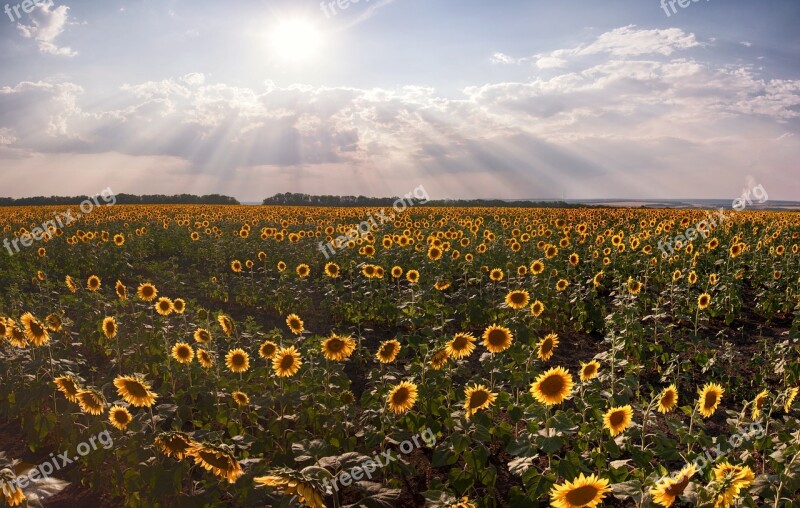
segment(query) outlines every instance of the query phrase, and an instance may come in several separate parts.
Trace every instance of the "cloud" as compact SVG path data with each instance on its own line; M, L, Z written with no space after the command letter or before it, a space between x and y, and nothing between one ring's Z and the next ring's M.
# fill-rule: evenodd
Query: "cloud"
M54 40L63 33L69 19L69 7L65 5L54 7L54 3L50 2L36 6L30 14L31 25L18 24L17 28L23 37L35 40L41 53L59 56L73 57L79 54L68 47L60 47Z

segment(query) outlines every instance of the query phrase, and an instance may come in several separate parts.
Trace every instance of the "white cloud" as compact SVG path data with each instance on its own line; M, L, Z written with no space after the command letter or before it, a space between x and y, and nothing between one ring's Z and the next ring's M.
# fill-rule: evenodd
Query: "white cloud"
M74 57L78 54L70 48L59 46L54 40L63 33L69 19L69 7L65 5L56 7L51 3L45 3L38 6L30 13L31 25L18 24L17 28L22 36L36 41L40 52L60 56Z

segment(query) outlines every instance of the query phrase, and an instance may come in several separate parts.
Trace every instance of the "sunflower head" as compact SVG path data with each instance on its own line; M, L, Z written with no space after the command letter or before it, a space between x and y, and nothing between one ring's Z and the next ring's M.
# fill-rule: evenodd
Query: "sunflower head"
M335 334L326 339L322 343L322 351L324 355L328 360L337 361L342 361L348 358L352 354L356 347L355 341L349 336L341 337Z
M387 402L390 410L397 414L401 414L406 412L411 409L416 401L418 396L417 386L411 382L403 381L392 388L388 396Z
M543 338L537 345L537 355L542 361L546 361L550 359L559 343L558 335L554 333L550 333Z
M94 292L99 290L101 286L101 281L99 277L95 275L91 275L87 280L87 289Z
M494 402L498 394L492 392L483 385L479 384L475 384L471 386L467 386L465 393L465 403L464 405L466 412L467 419L478 411L489 408Z
M132 416L126 408L115 404L109 411L109 423L120 431L125 431L130 423L132 422Z
M115 337L117 333L117 325L116 321L114 317L105 317L102 324L102 329L105 337L110 339Z
M286 319L286 323L291 332L297 335L301 335L304 330L304 323L302 319L298 315L294 314L289 314Z
M172 356L178 363L185 364L191 363L194 358L195 354L193 348L188 344L184 342L178 342L172 349Z
M690 464L685 467L679 472L659 482L650 492L653 497L653 501L667 508L671 507L679 496L681 496L689 484L692 477L697 471L696 465Z
M235 483L238 478L243 474L243 470L238 462L226 448L206 443L193 442L185 452L186 456L192 457L196 463L206 470L211 472L216 476L222 479L226 479L230 483Z
M242 373L247 371L250 367L249 360L249 355L243 350L238 348L229 351L226 356L226 366L232 373Z
M535 317L539 317L545 309L545 308L544 304L538 299L532 303L530 307L531 314Z
M608 487L608 480L599 478L593 474L586 477L582 472L580 476L572 481L565 481L564 483L554 485L550 492L551 504L554 508L595 508L601 504L606 494L611 490Z
M210 333L207 329L203 328L198 328L193 335L195 341L202 344L206 344L210 342L212 337Z
M247 394L243 392L239 391L232 392L232 397L235 403L239 406L243 407L249 405L250 400Z
M137 291L137 296L145 302L149 302L155 299L158 293L157 288L153 284L149 283L143 283L138 286Z
M156 310L160 315L165 316L170 315L174 310L174 305L171 299L164 297L159 297L155 305Z
M708 383L699 391L698 408L703 417L707 418L713 415L720 403L724 390L719 384L712 383Z
M294 346L287 348L282 348L277 351L272 361L272 366L275 373L280 377L290 377L296 374L299 370L302 364L301 356Z
M157 397L150 389L149 385L139 377L135 376L119 376L113 381L118 394L127 403L137 407L150 407L154 404Z
M491 353L498 353L504 351L510 347L513 340L513 336L510 330L507 328L493 324L485 329L483 336L483 343Z
M68 375L61 376L54 379L54 382L57 388L65 397L69 401L75 403L79 402L77 396L81 389L81 388L76 380L73 376L68 374Z
M586 363L581 362L580 381L587 381L595 378L598 374L600 366L599 362L595 360L591 360L590 362Z
M505 300L506 305L511 308L518 310L523 308L527 306L529 301L529 293L524 290L512 290L506 295Z
M561 367L554 367L539 375L529 388L531 393L537 401L548 406L559 404L570 395L574 385L572 377L567 370Z
M446 348L448 355L453 358L458 359L469 356L476 348L475 343L477 339L472 334L466 333L458 333L447 343Z
M77 401L82 411L85 413L93 415L99 415L103 413L106 405L106 401L102 393L94 389L81 389L76 395Z
M382 342L376 354L376 357L380 363L384 363L384 364L393 362L397 356L401 348L400 342L395 339Z
M612 407L604 414L604 428L608 429L612 437L618 435L630 426L632 422L633 408L629 405L618 407Z
M325 486L316 479L303 473L286 468L272 469L267 476L257 477L253 479L257 487L270 487L283 491L287 497L297 496L300 503L311 508L325 508L324 497L326 493Z
M267 340L259 346L259 355L264 359L270 360L274 358L278 350L278 346L274 342Z
M659 396L657 410L662 413L666 413L671 411L678 405L678 392L675 385L673 384L664 389Z

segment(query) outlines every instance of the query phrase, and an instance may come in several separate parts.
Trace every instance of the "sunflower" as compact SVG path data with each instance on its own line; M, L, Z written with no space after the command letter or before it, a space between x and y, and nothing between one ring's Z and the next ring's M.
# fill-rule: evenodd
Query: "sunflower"
M193 335L195 341L204 344L206 344L210 342L212 338L210 333L207 329L203 328L198 328Z
M698 278L697 274L693 269L689 274L687 278L688 284L693 285L697 282Z
M465 402L464 406L466 411L467 418L469 418L479 410L487 409L493 404L497 396L497 394L490 391L483 385L479 384L474 384L474 385L466 387L465 394Z
M431 246L428 250L427 256L430 260L435 261L436 261L442 258L443 252L441 248L435 246Z
M699 392L698 409L702 416L708 418L715 412L720 403L724 390L719 384L707 383Z
M331 278L338 278L340 274L340 269L339 265L333 262L329 262L324 266L324 271L327 276Z
M137 407L151 407L155 402L157 398L156 394L150 391L150 386L138 377L124 376L119 376L114 379L114 384L117 389L117 393L127 403Z
M504 277L504 274L502 270L498 268L497 268L490 270L489 276L492 281L497 282L501 281Z
M666 508L671 507L679 496L684 492L690 481L692 476L698 471L695 465L691 464L685 467L675 475L665 479L658 483L655 487L650 490L654 502Z
M393 266L390 272L392 277L396 279L398 279L403 275L403 271L402 267L398 266Z
M629 277L627 284L628 291L633 295L638 295L641 291L642 287L642 283L633 279L632 277Z
M155 308L158 313L163 316L166 316L170 314L174 311L174 306L173 301L166 297L160 297L155 304Z
M323 498L325 494L325 490L324 486L314 479L306 476L302 472L298 472L288 469L283 468L270 471L269 476L255 477L254 480L258 487L272 487L283 491L285 495L290 497L297 496L299 502L303 505L313 508L325 508L326 505Z
M675 282L676 282L682 278L682 274L680 270L678 269L676 269L673 273L672 277L672 281Z
M63 393L66 399L70 402L77 403L78 401L77 396L81 389L74 377L70 375L63 375L65 376L60 376L54 379L54 382L58 390Z
M785 400L784 405L784 412L789 413L791 409L792 404L800 391L800 388L796 387L793 387L788 390Z
M545 266L543 262L538 260L532 263L530 267L531 273L534 275L538 275L544 272Z
M446 348L442 348L433 353L429 362L430 365L433 370L439 370L446 364L449 359L449 354Z
M552 356L556 347L558 346L559 342L558 336L554 333L550 333L543 338L537 345L537 356L543 361L549 360Z
M229 337L234 333L235 329L233 321L229 316L223 314L219 314L217 320L225 335Z
M531 314L535 317L539 317L545 309L545 308L544 304L538 299L532 303L530 307Z
M529 301L529 293L524 290L513 290L508 293L505 298L505 302L507 306L517 310L521 309L527 306Z
M592 279L594 287L598 287L602 284L602 280L604 275L604 273L602 270L596 274Z
M586 363L581 362L580 381L586 381L591 380L597 376L600 367L600 363L595 360L591 360L590 362Z
M77 292L77 285L74 280L71 276L67 275L65 278L65 283L70 291L73 294Z
M186 306L185 301L181 298L176 298L173 302L173 309L175 313L179 314L183 314L185 310Z
M442 508L478 508L475 504L470 501L468 497L464 496L459 500L455 500L450 502L446 505Z
M299 277L304 278L309 276L310 274L310 269L308 265L306 264L301 264L296 267L296 272Z
M629 405L618 407L612 407L604 414L604 428L608 429L612 437L613 437L621 433L630 426L632 422L633 408Z
M123 301L127 300L127 289L125 285L120 281L118 280L115 285L115 291L118 297L121 301Z
M550 494L551 506L555 508L595 508L601 503L605 496L610 490L608 487L608 480L599 478L593 474L586 477L582 472L580 476L572 481L566 481L561 484L557 484L552 487Z
M450 287L452 283L449 281L437 281L434 285L435 290L443 291L449 288Z
M210 444L193 442L185 451L186 456L192 457L196 463L219 478L226 479L230 483L234 483L243 473L241 466L227 450L219 446L215 446Z
M660 393L657 410L661 413L666 413L672 411L677 406L679 397L677 389L675 385L671 384Z
M477 340L472 334L466 333L458 333L446 344L445 348L450 358L458 359L469 356L475 349L475 341Z
M5 467L0 473L0 484L2 485L2 489L0 489L0 499L2 499L10 506L19 506L25 504L27 507L26 498L21 488L17 486L17 478L11 470Z
M94 389L81 389L76 395L77 401L82 411L85 413L93 415L99 415L103 413L105 408L106 402L101 392Z
M340 337L334 334L329 338L325 339L322 343L322 351L324 355L328 360L337 361L342 361L350 357L356 347L356 342L349 336Z
M194 351L190 345L184 342L178 342L172 349L171 353L173 358L179 363L186 364L191 363L194 357Z
M560 292L563 291L569 286L569 282L565 279L559 279L556 284L556 290Z
M304 323L298 315L294 314L289 314L286 319L286 323L292 333L299 335L304 331Z
M243 392L239 391L232 392L232 397L234 401L237 405L241 407L248 406L250 402L250 400L247 394Z
M567 398L570 394L574 385L572 377L567 370L561 367L554 367L539 375L529 388L531 393L537 401L548 406L558 404Z
M698 307L701 311L705 309L709 306L711 302L711 298L709 294L707 293L703 293L698 297L697 301Z
M378 361L385 364L393 362L401 349L401 343L395 339L382 342L376 354Z
M499 353L509 348L513 340L513 336L511 332L508 328L503 327L493 324L485 329L483 336L482 336L484 344L491 353Z
M747 466L740 466L732 465L727 462L722 462L713 468L712 475L720 485L721 489L715 501L715 508L727 508L733 505L741 490L749 487L755 478L753 471Z
M274 342L267 340L259 346L259 355L264 359L269 360L274 358L277 352L278 348Z
M418 271L416 270L409 270L406 274L406 278L409 283L417 283L419 280L420 275Z
M158 293L157 288L153 284L149 283L143 283L138 286L137 291L137 296L144 301L149 302L155 299Z
M94 292L99 290L101 286L101 282L100 278L95 275L92 275L88 278L87 283L87 289Z
M194 443L188 435L182 432L174 431L161 433L157 436L154 441L158 449L167 456L180 460L184 458L187 452Z
M226 365L229 370L234 373L243 373L249 369L249 355L243 350L238 348L229 351L226 356Z
M117 325L116 321L114 317L105 317L102 323L102 330L106 338L110 339L115 337L117 333Z
M301 356L294 346L287 348L282 348L277 351L273 360L272 367L276 374L280 377L290 377L298 372L302 363Z
M198 361L203 368L207 369L212 367L214 363L213 357L211 355L207 350L198 348L196 353Z
M757 394L753 402L751 417L754 420L758 419L761 413L764 403L769 395L769 393L767 390L763 390Z
M230 265L231 269L234 273L240 273L242 270L242 263L238 260L233 260Z
M415 384L405 381L403 381L391 389L387 399L389 407L395 414L401 414L409 411L416 401L418 396L417 387Z
M24 327L25 334L27 338L36 348L46 344L50 341L50 336L45 326L29 312L27 312L20 317L20 321Z
M115 404L109 411L109 423L120 431L125 431L127 427L132 421L132 416L126 408Z
M287 266L287 265L284 261L280 261L277 263L277 267L278 271L282 272L286 270Z

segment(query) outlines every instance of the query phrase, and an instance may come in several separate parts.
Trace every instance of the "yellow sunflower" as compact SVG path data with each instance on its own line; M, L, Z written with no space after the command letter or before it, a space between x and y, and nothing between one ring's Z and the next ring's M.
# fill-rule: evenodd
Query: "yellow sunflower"
M174 311L174 308L172 300L166 297L162 297L158 299L155 305L155 308L158 313L163 316L166 316L170 314Z
M409 283L417 283L419 280L420 275L418 271L416 270L409 270L406 274L406 278Z
M173 311L178 314L183 314L185 310L186 306L185 300L181 298L176 298L173 302Z
M800 391L800 388L796 387L793 387L788 390L785 400L784 405L784 412L789 413L791 409L792 404Z
M331 278L338 278L340 275L340 268L338 264L332 262L328 262L324 267L324 271L327 276Z
M106 338L110 339L115 337L117 333L117 325L116 321L114 317L105 317L102 323L102 329L104 334Z
M212 338L210 333L207 329L203 328L198 328L193 335L195 341L199 343L206 344L210 342Z
M282 348L277 351L272 364L273 369L279 377L290 377L298 372L302 364L301 356L294 346L287 348Z
M660 413L666 413L671 411L677 406L679 397L677 389L675 385L671 384L660 393L657 409Z
M186 433L175 431L168 432L160 433L154 440L157 448L164 454L175 459L180 460L184 458L187 452L194 442Z
M697 300L698 308L701 310L703 310L710 306L711 301L711 297L708 293L704 293L699 296Z
M559 340L557 334L553 333L550 333L537 343L537 355L542 361L546 361L550 359L553 355L554 351L559 344Z
M722 489L715 501L714 508L728 508L732 506L742 490L748 488L752 483L755 478L753 471L747 466L742 466L732 465L727 462L722 462L713 468L712 473L713 476Z
M586 381L591 380L597 376L600 368L600 363L595 360L591 360L590 362L586 363L581 362L580 381Z
M184 342L178 342L172 349L171 353L173 358L179 363L186 364L191 363L193 359L195 354L193 348L188 344Z
M233 321L229 316L223 314L219 314L217 320L225 335L229 337L234 333L235 329Z
M104 412L106 403L105 399L101 393L94 389L81 389L76 395L77 401L82 411L85 413L93 415L99 415Z
M156 394L150 391L149 385L137 377L127 376L119 376L114 379L114 384L117 389L117 393L127 403L137 407L151 407L155 402L157 398Z
M544 272L545 266L543 262L538 260L532 263L530 267L531 273L534 275L538 275Z
M518 310L523 308L527 306L529 302L529 293L524 290L513 290L508 293L505 298L505 302L507 306L513 309Z
M272 487L283 491L285 495L290 497L297 496L299 502L303 505L313 508L325 508L326 505L323 498L325 494L324 487L318 482L306 477L303 473L294 471L287 469L272 470L269 475L261 477L255 477L254 480L258 487Z
M751 417L754 420L758 419L761 414L764 403L769 395L769 393L767 390L763 390L757 394L752 404Z
M504 273L501 269L497 268L491 270L489 276L491 280L497 282L501 281L504 277Z
M250 367L249 360L249 355L243 350L238 348L229 351L225 358L226 362L226 366L232 373L242 373L247 371Z
M629 405L618 407L612 407L604 414L604 428L608 429L612 437L616 436L621 433L632 424L633 408Z
M509 348L513 340L513 336L511 332L508 328L503 327L493 324L485 329L483 336L483 343L491 353L499 353Z
M286 323L292 333L299 335L304 331L304 323L298 315L294 314L289 314L286 319Z
M464 406L466 411L466 417L469 418L479 410L487 409L493 404L498 394L490 391L483 385L479 384L474 384L471 386L467 386L465 392L465 402Z
M472 334L466 333L458 333L449 341L445 347L449 356L453 358L458 359L469 356L476 348L475 343L477 339Z
M72 294L76 293L78 288L77 285L74 280L71 276L67 275L65 278L65 283Z
M577 479L554 485L550 492L551 507L556 508L595 508L601 503L605 496L610 490L608 487L608 480L599 478L593 474L586 477L582 472Z
M138 286L137 291L137 296L144 301L149 302L155 299L158 293L157 288L153 284L149 283L143 283Z
M449 359L449 354L446 348L442 348L433 353L429 362L429 364L433 370L439 370L446 364Z
M376 354L376 357L380 363L384 363L384 364L393 362L401 349L401 345L399 341L394 339L382 342Z
M554 367L539 375L529 388L531 393L537 401L548 406L558 404L567 398L570 394L574 385L572 377L567 370L561 367Z
M411 382L403 381L391 389L387 399L390 410L397 414L401 414L406 412L412 408L418 398L417 386Z
M239 391L232 392L232 397L235 403L239 406L243 407L249 405L250 400L247 394L243 392Z
M330 338L325 339L322 343L322 351L324 355L328 360L337 361L342 361L350 357L356 347L356 342L349 336L340 337L334 333Z
M77 396L81 389L74 377L70 375L63 375L65 376L60 376L54 379L54 382L58 390L62 393L69 402L77 403L78 400Z
M308 265L306 264L301 264L296 267L296 271L297 275L301 278L305 278L309 276L310 274L310 269Z
M238 478L243 474L243 470L232 454L222 447L216 446L210 444L193 442L187 449L185 455L194 458L195 463L200 465L204 469L211 472L216 476L222 479L226 479L230 483L235 483Z
M50 340L50 336L45 326L29 312L27 312L20 317L20 321L23 325L26 337L36 348L47 344Z
M109 423L120 431L125 431L130 423L132 422L132 416L126 408L118 405L116 405L109 409Z
M724 390L719 384L711 383L707 383L699 392L698 409L702 416L706 418L710 417L715 412L721 401Z
M101 285L101 281L99 277L95 275L92 275L88 278L87 283L87 288L91 291L97 291L100 289Z
M127 289L125 285L120 281L118 280L115 285L115 291L118 297L121 301L123 301L127 300Z
M264 359L270 360L274 358L278 350L278 346L273 342L268 340L263 342L259 348L259 355Z
M560 292L564 291L569 286L569 282L565 279L559 279L556 284L556 290Z
M531 314L535 317L539 317L545 309L545 308L544 304L538 299L532 303L530 307Z
M697 468L692 464L685 467L678 473L659 482L655 487L650 490L654 502L666 508L671 507L679 496L683 494L691 479L697 471Z
M212 367L214 363L214 360L212 356L207 350L203 349L198 349L196 355L199 362L203 368L207 369Z
M398 279L403 276L403 271L402 267L398 266L393 266L390 272L392 277L396 279Z

